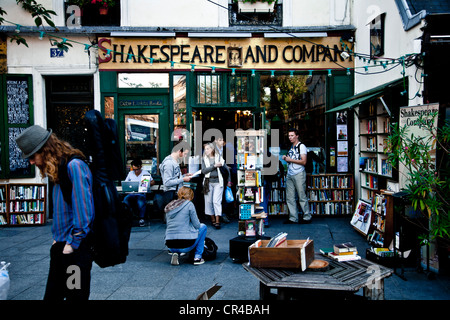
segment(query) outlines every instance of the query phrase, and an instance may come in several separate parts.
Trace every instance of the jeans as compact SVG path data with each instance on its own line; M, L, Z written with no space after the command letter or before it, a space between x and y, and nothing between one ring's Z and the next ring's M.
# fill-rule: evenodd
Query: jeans
M198 236L194 244L191 246L187 248L169 248L169 251L173 253L187 253L194 249L195 247L195 259L199 259L203 257L202 256L204 249L204 244L207 232L207 226L201 222Z
M125 197L124 202L131 208L133 208L133 203L136 203L138 210L139 214L139 218L142 219L145 217L146 207L146 197L144 194L138 193L130 193Z
M296 193L301 207L304 214L303 220L307 220L311 219L311 216L309 210L308 200L306 194L306 172L304 171L299 173L292 176L288 175L286 179L286 200L288 208L289 214L289 220L294 222L298 222L298 210L297 206Z
M209 186L209 191L208 193L204 195L205 203L205 213L206 215L215 216L221 216L222 214L222 199L224 188L224 186L219 183L210 183Z

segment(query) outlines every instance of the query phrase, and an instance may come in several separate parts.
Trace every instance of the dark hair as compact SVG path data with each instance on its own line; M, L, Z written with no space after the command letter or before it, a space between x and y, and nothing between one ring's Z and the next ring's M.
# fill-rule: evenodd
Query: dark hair
M176 141L175 140L174 145L172 149L172 152L184 152L185 150L189 150L189 145L187 141L185 140L178 140L180 141Z
M299 136L299 133L297 129L295 128L291 128L287 131L290 132L294 132L296 136Z
M131 163L132 166L136 166L137 167L142 166L142 160L140 159L134 159Z

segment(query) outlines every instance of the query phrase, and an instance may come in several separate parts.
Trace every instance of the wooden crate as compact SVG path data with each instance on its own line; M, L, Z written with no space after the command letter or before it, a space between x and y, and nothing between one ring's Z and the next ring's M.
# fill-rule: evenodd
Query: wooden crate
M250 266L260 268L293 268L300 269L303 271L311 264L314 259L314 247L313 240L287 240L278 247L266 247L270 240L258 240L249 247ZM308 241L305 247L303 248L306 241Z

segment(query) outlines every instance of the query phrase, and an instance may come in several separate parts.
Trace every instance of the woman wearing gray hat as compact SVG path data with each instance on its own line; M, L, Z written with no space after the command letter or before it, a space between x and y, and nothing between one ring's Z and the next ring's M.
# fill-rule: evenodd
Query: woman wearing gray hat
M48 177L54 184L52 192L53 210L53 216L52 233L54 241L50 251L50 267L44 300L88 300L90 292L90 276L92 264L92 257L87 237L91 229L94 217L94 207L92 189L93 177L87 164L83 160L85 155L79 150L74 148L68 143L59 139L51 130L48 131L38 125L34 125L23 131L16 139L16 143L22 151L25 158L38 167L42 178ZM68 177L72 183L71 201L65 201L62 190L67 186L62 183Z

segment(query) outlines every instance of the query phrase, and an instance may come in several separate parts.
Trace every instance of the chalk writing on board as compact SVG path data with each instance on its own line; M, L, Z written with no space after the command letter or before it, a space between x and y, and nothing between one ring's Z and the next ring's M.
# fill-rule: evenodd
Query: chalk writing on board
M28 160L22 158L22 152L18 146L15 140L20 133L27 128L9 128L9 135L8 133L9 141L9 154L10 170L10 174L15 176L20 175L27 175L31 173L31 165Z
M8 79L6 82L7 106L8 108L8 124L25 124L29 122L30 115L29 112L29 102L28 83L27 79Z

